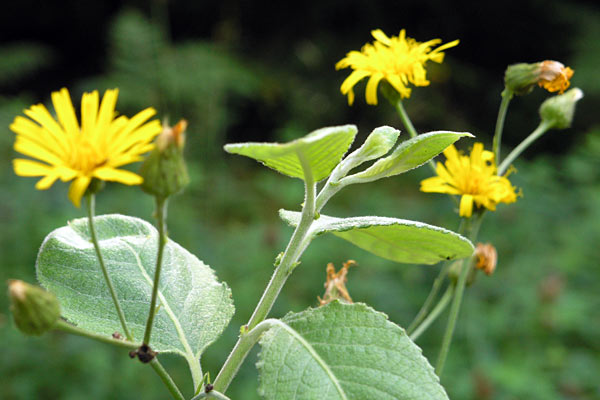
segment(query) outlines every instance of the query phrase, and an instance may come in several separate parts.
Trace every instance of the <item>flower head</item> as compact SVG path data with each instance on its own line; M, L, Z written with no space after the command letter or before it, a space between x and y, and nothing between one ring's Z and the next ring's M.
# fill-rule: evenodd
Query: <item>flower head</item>
M540 63L540 74L538 84L539 86L544 88L550 92L559 92L559 94L566 92L564 91L570 87L570 80L574 73L574 71L569 67L565 67L562 63L555 61L547 60Z
M532 91L536 84L550 92L559 92L561 95L570 85L570 80L574 73L572 69L557 61L547 60L546 61L534 63L521 63L508 66L505 72L505 87L512 93L519 95L525 95Z
M475 143L469 156L460 154L452 144L444 152L446 159L445 166L438 161L436 171L438 176L426 179L421 182L421 191L443 193L462 196L459 209L460 216L467 217L472 216L473 202L478 207L484 207L490 210L495 210L497 203L512 203L516 201L517 195L516 190L507 178L508 173L504 176L498 176L493 153L485 150L482 143Z
M441 64L444 58L443 50L459 45L457 40L442 45L432 50L432 47L442 42L439 38L422 43L406 37L405 30L401 30L399 36L388 37L380 29L371 32L375 40L372 44L366 43L360 51L351 51L341 60L336 65L336 69L352 68L353 72L346 78L341 87L342 94L347 95L349 104L353 105L354 97L353 87L365 77L370 77L366 89L366 96L367 104L377 105L377 88L380 81L385 80L399 93L402 98L408 98L412 90L406 86L410 83L416 86L428 86L430 82L426 78L425 63L430 60Z
M141 160L141 155L153 148L152 140L162 130L159 120L145 122L156 113L153 108L148 108L140 112L130 119L124 116L115 117L115 106L118 95L118 89L106 91L100 104L98 91L83 94L81 105L81 126L78 121L67 88L52 93L52 101L58 119L53 118L44 105L37 104L24 111L27 118L18 115L10 126L11 130L17 134L14 149L18 152L43 162L18 158L13 161L14 172L19 176L44 177L36 183L36 188L42 190L47 189L58 179L71 182L68 195L71 201L79 207L81 198L94 178L105 181L115 181L130 185L140 184L143 180L137 174L117 168L124 165Z

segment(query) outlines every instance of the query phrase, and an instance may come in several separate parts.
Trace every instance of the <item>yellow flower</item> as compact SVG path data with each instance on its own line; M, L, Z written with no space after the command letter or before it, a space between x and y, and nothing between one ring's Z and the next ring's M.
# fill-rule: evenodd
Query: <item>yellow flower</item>
M370 77L366 88L366 96L367 104L377 105L377 88L380 81L384 79L404 98L408 98L412 90L406 86L410 83L416 86L428 86L430 82L426 78L425 63L430 60L439 63L443 61L444 55L443 50L456 46L459 42L458 40L442 45L432 50L433 46L441 43L440 38L421 43L411 38L406 37L405 30L401 30L399 36L388 37L380 29L371 31L372 36L376 39L372 44L366 43L360 51L351 51L335 65L337 70L350 67L354 70L341 85L341 93L348 96L348 103L352 106L354 99L353 87L365 77Z
M446 159L445 166L438 161L436 171L438 176L426 179L421 182L421 191L443 193L462 196L460 201L459 214L464 217L471 217L474 203L479 207L484 207L490 210L495 210L497 203L512 203L516 201L517 195L515 189L507 178L508 173L504 176L498 176L493 153L485 150L482 143L475 143L470 156L460 154L452 144L444 152Z
M13 159L14 172L19 176L44 177L36 183L36 188L42 190L47 189L58 179L65 181L73 181L70 186L68 196L78 208L82 197L93 178L108 181L115 181L130 185L140 184L143 180L137 174L117 168L123 165L142 160L141 155L153 148L152 140L161 130L160 122L156 120L145 122L156 113L153 108L147 108L130 119L124 116L115 117L115 106L118 95L118 89L106 90L100 105L98 91L83 94L81 105L81 126L79 125L67 88L52 93L52 100L57 116L56 121L43 104L37 104L24 111L27 118L18 115L10 126L11 130L17 134L14 149L18 152L43 162L26 159Z
M540 63L540 72L538 84L539 86L544 88L550 92L559 92L561 95L570 85L570 80L574 73L574 71L569 67L565 67L562 63L555 61L547 60Z

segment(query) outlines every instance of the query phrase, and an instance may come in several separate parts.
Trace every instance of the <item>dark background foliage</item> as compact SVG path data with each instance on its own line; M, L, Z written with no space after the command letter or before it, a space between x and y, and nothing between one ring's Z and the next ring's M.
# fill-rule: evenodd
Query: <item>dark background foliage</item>
M400 120L382 98L378 108L364 103L364 84L358 85L355 105L349 108L338 87L349 72L334 70L335 62L371 39L369 31L379 27L391 36L403 28L418 41L461 39L460 45L447 52L445 63L428 67L431 86L415 89L406 106L418 130L468 130L489 146L499 103L503 72L509 63L557 59L576 70L572 83L585 92L571 129L546 133L516 164L519 171L512 179L525 195L516 203L487 216L480 237L498 247L500 263L493 277L480 276L467 293L443 382L452 399L599 399L600 276L597 243L600 233L600 126L597 121L600 91L597 67L600 63L600 12L594 1L525 0L520 2L324 1L317 2L83 1L42 2L26 0L4 4L0 19L0 137L1 181L0 204L0 282L12 277L34 282L36 252L46 233L83 214L66 200L66 185L59 183L45 193L34 190L34 180L15 177L11 167L13 135L7 128L17 114L33 103L48 102L50 92L66 86L77 100L83 91L119 87L118 109L127 115L152 105L174 122L183 116L190 121L187 151L193 185L172 201L169 224L171 237L205 261L232 287L237 312L226 334L203 356L203 365L214 377L235 340L239 326L247 320L270 275L274 256L284 248L291 231L276 218L278 208L297 209L302 199L302 185L247 160L226 155L221 146L230 141L290 140L323 126L353 123L359 126L358 144L374 128L385 124L400 127ZM0 296L0 399L163 399L168 395L149 368L131 361L122 351L86 340L53 333L36 339L20 335L11 321L6 298ZM348 287L353 298L388 314L392 321L406 327L425 298L438 268L395 264L375 257L334 238L323 237L309 248L274 308L274 316L316 305L316 295L321 295L326 263L356 259L360 266L350 272ZM334 215L381 215L419 220L455 229L458 221L446 196L418 192L418 182L431 172L423 168L399 177L345 190L325 211ZM522 140L538 124L537 109L548 93L538 90L511 103L505 131L505 152ZM98 213L124 213L152 220L152 201L137 189L111 185L98 197ZM255 350L228 393L235 399L256 399ZM435 360L445 321L442 317L418 342L430 360ZM189 395L189 376L183 361L166 355L163 361Z

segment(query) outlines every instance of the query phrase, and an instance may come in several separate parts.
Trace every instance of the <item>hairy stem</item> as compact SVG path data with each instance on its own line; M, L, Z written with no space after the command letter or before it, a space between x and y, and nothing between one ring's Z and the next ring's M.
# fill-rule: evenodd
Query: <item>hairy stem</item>
M150 308L146 325L143 341L144 344L149 344L152 330L154 317L156 313L156 308L157 296L160 278L164 248L167 242L167 226L166 222L167 216L167 208L168 200L160 197L156 197L156 207L155 216L157 220L158 238L159 238L158 247L154 277Z
M268 330L276 324L276 320L270 319L266 319L258 324L251 330L241 334L239 339L229 356L224 366L219 373L213 384L215 390L225 391L237 373L241 365L254 345L258 342L263 333ZM231 368L225 368L226 365L231 365Z
M103 275L111 296L121 324L124 334L129 341L133 341L133 336L127 326L124 314L119 301L111 279L106 268L104 260L98 242L94 224L95 195L90 193L86 195L86 202L90 235Z
M508 169L511 163L527 148L536 140L547 131L549 130L550 126L549 124L542 121L535 130L516 147L512 150L509 154L502 162L498 168L498 175L500 176L504 174Z
M245 328L250 332L266 318L286 281L296 264L302 252L306 247L302 246L303 240L308 232L314 220L315 212L316 184L314 180L310 166L303 153L298 151L298 156L304 172L305 190L305 199L300 222L297 226L277 266L271 279ZM239 348L244 337L241 335L214 382L214 389L224 393L238 370L245 357L238 357Z
M107 336L94 333L78 327L67 322L61 319L59 319L53 328L61 331L79 336L85 337L101 342L128 349L134 349L138 348L140 344L136 343L126 340L122 340Z
M452 284L450 285L438 303L433 309L429 315L425 318L421 324L416 327L412 333L409 333L409 337L415 342L421 334L426 331L429 327L445 309L449 304L453 294L454 289Z
M496 163L500 162L501 141L504 125L505 119L507 112L509 104L514 94L507 89L506 89L501 93L502 99L497 118L493 140L493 151L495 158Z
M182 394L177 386L171 377L168 373L160 363L155 356L150 363L151 366L159 376L162 381L165 385L171 394L174 399L179 400L186 400Z

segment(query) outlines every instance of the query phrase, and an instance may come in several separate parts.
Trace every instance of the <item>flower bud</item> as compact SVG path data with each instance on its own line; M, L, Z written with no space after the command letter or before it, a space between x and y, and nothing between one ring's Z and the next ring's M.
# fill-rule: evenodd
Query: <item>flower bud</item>
M141 186L144 191L148 193L164 199L182 190L189 182L189 178L183 154L185 142L185 131L187 127L187 121L181 120L173 128L165 124L161 133L157 138L155 142L155 147L145 160L140 169L140 174L144 180Z
M539 110L540 116L543 123L547 124L549 128L562 129L570 128L575 110L575 103L583 97L583 92L578 88L574 88L562 94L552 97L543 102Z
M535 85L542 87L551 92L558 91L561 95L570 85L570 79L573 75L574 71L570 68L557 61L547 60L546 61L535 63L521 63L508 66L505 73L505 86L508 91L516 95L525 95L532 91Z
M15 323L18 329L24 333L30 335L40 335L52 329L60 317L60 308L58 300L54 294L36 286L31 285L19 280L11 280L8 282L9 288L9 295L11 303L11 309Z

